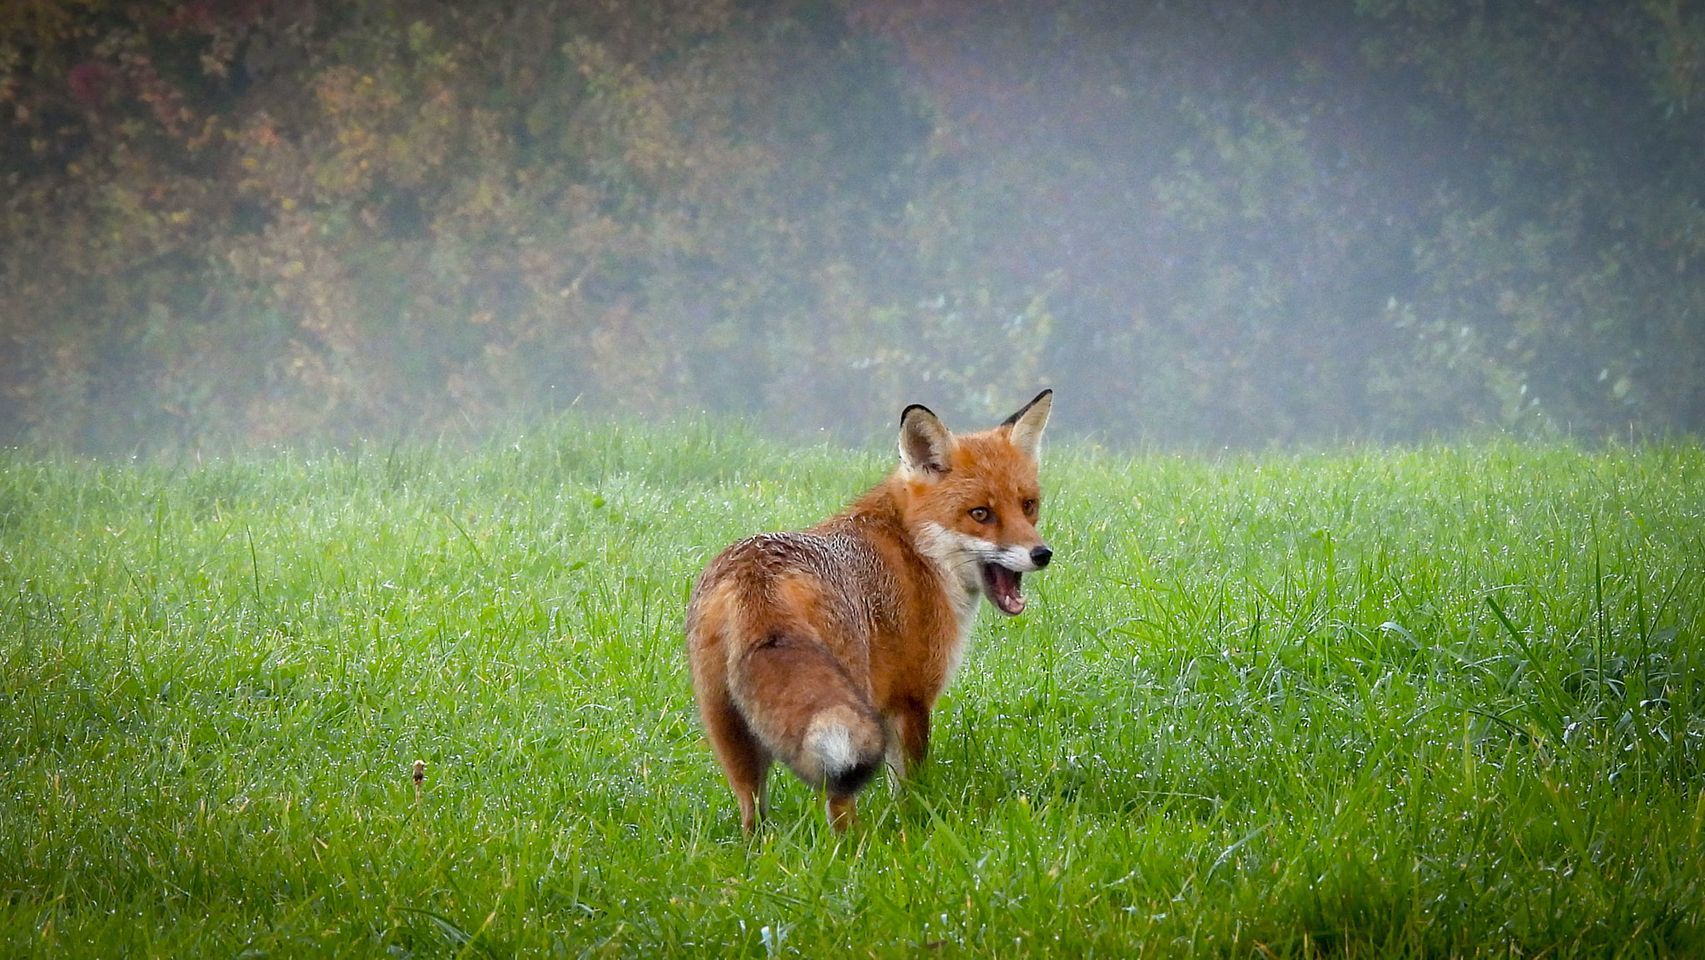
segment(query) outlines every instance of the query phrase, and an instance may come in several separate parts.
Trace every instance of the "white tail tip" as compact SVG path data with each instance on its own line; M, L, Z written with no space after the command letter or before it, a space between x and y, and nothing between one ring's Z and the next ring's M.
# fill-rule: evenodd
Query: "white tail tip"
M832 778L841 775L856 766L859 758L854 746L851 731L846 724L826 710L812 719L803 738L806 750L817 758L824 775Z

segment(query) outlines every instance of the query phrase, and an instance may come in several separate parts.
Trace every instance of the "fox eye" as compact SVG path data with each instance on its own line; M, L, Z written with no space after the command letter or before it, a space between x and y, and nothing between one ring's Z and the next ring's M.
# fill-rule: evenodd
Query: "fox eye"
M980 523L989 523L993 518L993 513L989 508L982 506L978 506L968 511L971 518Z
M1023 500L1022 507L1023 512L1028 516L1035 516L1038 506L1038 501L1033 498Z

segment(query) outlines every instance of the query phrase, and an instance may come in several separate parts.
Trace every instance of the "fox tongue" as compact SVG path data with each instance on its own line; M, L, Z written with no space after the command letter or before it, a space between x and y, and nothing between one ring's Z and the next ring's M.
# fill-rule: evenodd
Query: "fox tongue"
M1010 615L1016 615L1024 609L1026 602L1020 591L1021 575L999 564L987 564L985 568L985 581L989 598L1000 610Z

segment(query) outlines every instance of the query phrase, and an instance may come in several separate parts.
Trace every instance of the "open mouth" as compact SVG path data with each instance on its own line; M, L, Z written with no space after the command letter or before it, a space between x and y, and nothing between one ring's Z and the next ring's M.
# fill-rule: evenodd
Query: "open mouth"
M1022 612L1026 605L1026 600L1020 591L1020 585L1022 574L995 563L982 563L981 568L983 590L988 600L1006 615L1016 615Z

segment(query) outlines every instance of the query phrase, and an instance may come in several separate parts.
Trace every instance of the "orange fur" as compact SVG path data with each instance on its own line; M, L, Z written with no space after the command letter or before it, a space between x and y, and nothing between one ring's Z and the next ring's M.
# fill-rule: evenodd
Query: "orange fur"
M1022 611L1021 574L1045 566L1051 555L1037 531L1037 447L1051 404L1051 391L1045 391L1003 424L987 431L955 438L927 408L911 406L902 415L900 465L891 476L852 503L844 512L805 531L760 535L735 543L711 562L696 583L687 610L687 648L700 716L740 808L742 827L750 833L763 811L765 778L774 759L828 794L829 820L839 830L854 819L854 796L885 758L899 775L923 759L928 747L929 714L960 660L980 592L1007 614Z

